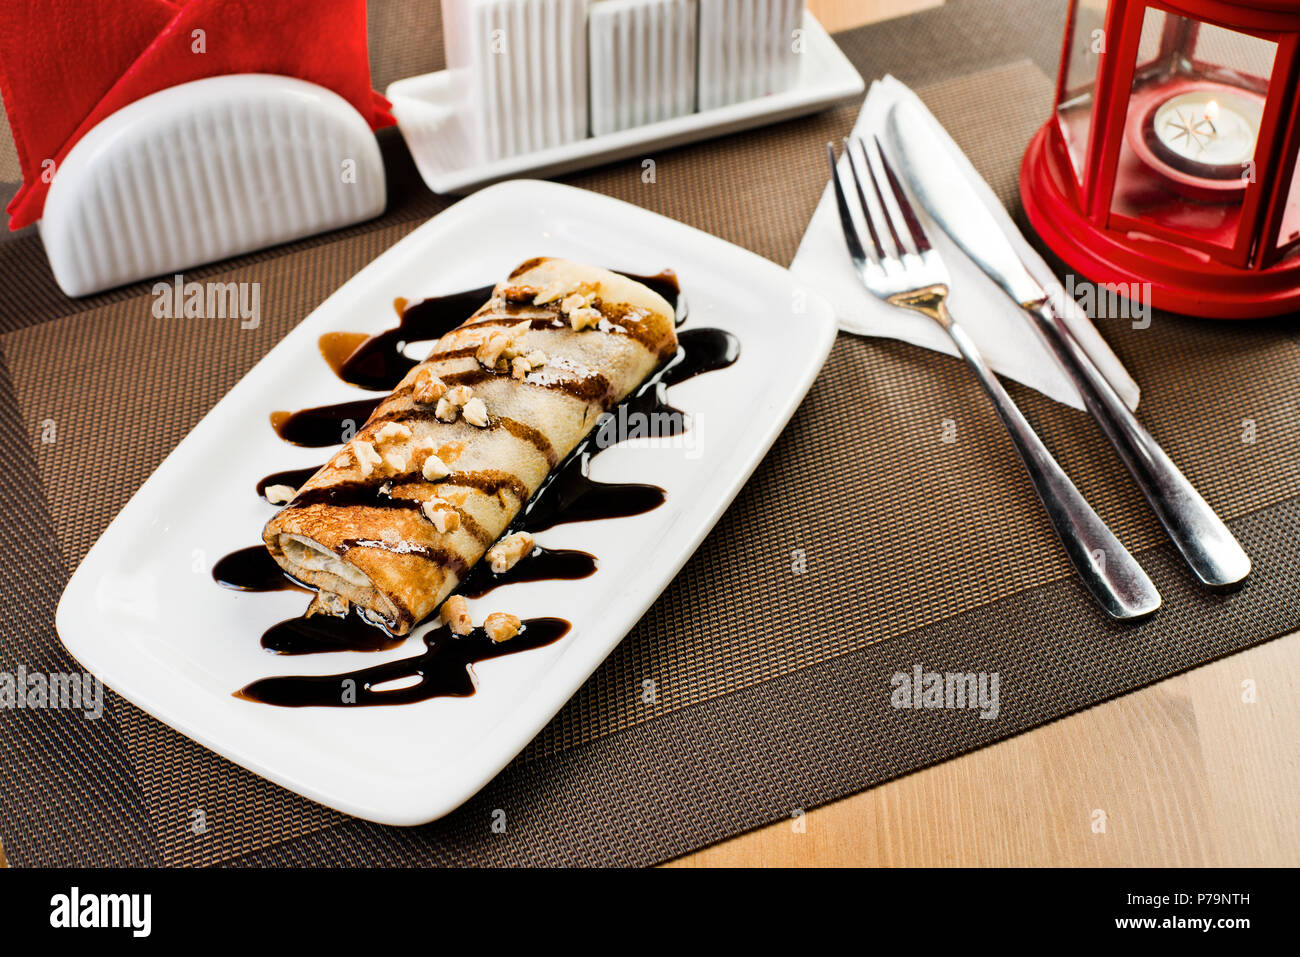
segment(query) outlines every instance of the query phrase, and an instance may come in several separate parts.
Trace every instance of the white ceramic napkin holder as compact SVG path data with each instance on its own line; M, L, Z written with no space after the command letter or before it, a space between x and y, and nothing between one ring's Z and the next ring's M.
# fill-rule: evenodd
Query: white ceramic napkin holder
M56 282L68 296L82 296L154 276L163 275L366 220L382 213L386 204L386 180L378 143L366 120L341 96L316 84L284 76L241 74L207 78L172 87L136 101L103 120L74 145L54 176L38 226Z

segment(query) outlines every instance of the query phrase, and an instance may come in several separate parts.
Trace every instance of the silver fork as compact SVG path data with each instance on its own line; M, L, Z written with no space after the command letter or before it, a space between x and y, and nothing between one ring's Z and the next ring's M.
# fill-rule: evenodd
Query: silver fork
M873 295L893 305L915 311L937 322L948 334L989 395L1020 456L1051 523L1086 588L1109 615L1118 619L1134 619L1156 612L1162 601L1150 578L1073 485L993 373L964 329L953 319L946 306L949 278L938 252L934 250L908 198L876 140L871 150L859 137L857 144L866 168L862 175L850 141L843 141L860 213L869 233L869 244L863 241L838 172L833 144L826 145L832 181L849 254L865 286ZM864 180L870 183L877 207L869 202ZM896 209L892 209L880 184L883 178Z

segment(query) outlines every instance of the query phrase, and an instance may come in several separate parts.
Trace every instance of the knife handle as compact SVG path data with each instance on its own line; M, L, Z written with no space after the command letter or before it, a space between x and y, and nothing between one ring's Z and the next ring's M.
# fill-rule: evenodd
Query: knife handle
M1092 508L1058 464L984 360L963 328L952 320L945 307L939 305L939 318L965 360L972 366L1013 441L1053 527L1086 588L1110 616L1122 620L1142 618L1155 612L1161 604L1160 595L1143 569Z
M1208 587L1223 588L1242 582L1251 572L1251 561L1228 528L1136 418L1077 341L1064 319L1046 298L1038 302L1024 304L1081 395L1087 407L1121 457L1164 528L1198 578Z

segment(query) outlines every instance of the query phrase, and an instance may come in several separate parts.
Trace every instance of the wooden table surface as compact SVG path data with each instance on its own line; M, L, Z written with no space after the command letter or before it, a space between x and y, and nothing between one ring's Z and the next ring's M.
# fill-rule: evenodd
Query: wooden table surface
M668 866L931 866L954 865L1157 866L1300 865L1300 637L1300 632L1239 653L996 745L808 812L801 821L779 822L671 862ZM832 32L938 5L944 0L808 0L808 6Z

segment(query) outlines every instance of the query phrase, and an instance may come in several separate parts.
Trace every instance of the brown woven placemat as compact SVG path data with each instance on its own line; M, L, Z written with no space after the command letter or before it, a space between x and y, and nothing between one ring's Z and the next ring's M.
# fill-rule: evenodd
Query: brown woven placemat
M1291 629L1300 623L1295 544L1300 526L1300 438L1295 431L1297 345L1284 322L1232 325L1160 317L1146 330L1109 320L1101 327L1144 389L1143 420L1242 538L1257 563L1252 583L1231 597L1197 591L1090 420L1014 385L1013 392L1090 500L1149 568L1167 602L1157 619L1135 629L1102 621L1073 579L1002 431L970 376L958 362L901 344L841 337L822 376L782 439L701 549L610 659L523 755L466 807L435 825L401 831L343 818L217 758L119 699L98 723L55 711L0 714L0 755L13 786L0 791L0 831L14 863L94 862L239 863L643 863L662 859L971 749ZM69 572L150 471L248 368L346 278L446 203L424 191L398 138L384 134L391 208L376 222L187 273L187 277L262 282L264 320L256 331L213 322L152 319L146 285L70 303L54 289L34 235L1 242L0 428L15 459L2 486L0 545L19 560L0 566L0 670L72 668L52 631L53 608ZM1010 206L1020 150L1047 111L1062 14L1059 3L963 3L837 37L866 77L893 71L919 92ZM643 184L639 158L566 179L683 220L788 263L824 184L820 145L848 130L856 106L738 136L656 154L657 182ZM894 710L888 676L919 663L932 670L998 671L1002 689L1000 718L984 722L968 712ZM440 63L435 4L371 3L376 85ZM507 811L506 834L491 830L492 810ZM655 681L654 703L641 700L645 680ZM49 421L58 439L41 441Z

